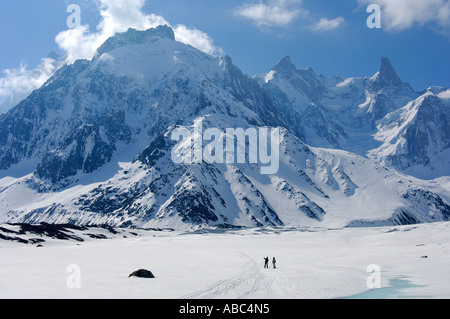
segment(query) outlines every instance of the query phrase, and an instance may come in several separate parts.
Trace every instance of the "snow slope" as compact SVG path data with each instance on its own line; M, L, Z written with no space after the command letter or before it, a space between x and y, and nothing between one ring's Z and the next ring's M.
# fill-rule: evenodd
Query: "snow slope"
M316 227L374 226L410 224L448 220L450 215L449 199L446 186L414 179L379 165L373 161L345 151L310 148L286 130L281 130L279 169L275 175L261 175L259 164L223 164L217 163L175 164L171 156L174 143L170 139L170 131L153 143L132 162L122 163L118 172L111 177L85 185L80 184L58 192L41 193L30 187L33 176L20 179L3 179L3 186L0 190L0 198L7 213L3 216L3 222L37 223L46 222L61 224L67 223L80 225L97 224L126 227L160 227L180 229L195 229L210 225L222 227L238 226L253 227L265 226ZM215 127L229 127L226 120L235 120L221 115L207 117L209 122L217 121ZM19 200L24 194L28 194L26 201Z
M432 87L419 97L400 109L389 113L380 123L375 139L384 144L375 149L370 151L370 156L379 159L388 165L398 167L411 175L426 179L450 175L450 118L449 113L450 105L449 90L442 88Z

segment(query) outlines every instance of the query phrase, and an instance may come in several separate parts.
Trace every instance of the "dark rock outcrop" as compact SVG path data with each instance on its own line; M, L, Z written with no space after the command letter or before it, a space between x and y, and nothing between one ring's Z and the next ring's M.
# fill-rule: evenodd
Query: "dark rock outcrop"
M151 279L155 278L155 277L151 271L143 269L139 269L141 270L136 271L129 275L129 279L130 277L145 278Z

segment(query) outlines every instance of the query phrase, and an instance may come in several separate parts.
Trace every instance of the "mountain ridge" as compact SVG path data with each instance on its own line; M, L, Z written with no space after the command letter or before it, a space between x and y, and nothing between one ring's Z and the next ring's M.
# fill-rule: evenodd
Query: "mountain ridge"
M324 225L330 227L392 225L449 220L450 191L445 187L405 175L395 159L398 154L415 154L416 158L404 156L401 163L424 164L417 158L423 151L414 153L416 129L397 130L398 123L411 123L408 127L425 128L427 138L446 142L448 131L446 112L448 90L435 88L422 94L413 91L409 85L401 81L389 61L383 57L379 73L372 77L343 79L319 77L312 69L298 70L288 56L279 61L269 73L256 77L248 77L227 57L214 57L174 40L168 26L145 31L129 30L106 40L92 61L81 60L60 69L45 85L0 118L0 197L0 222L95 224L128 227L196 228L201 227L315 226ZM278 173L266 176L259 173L260 165L248 163L213 163L175 164L171 156L175 143L170 137L177 128L191 129L198 124L224 132L229 128L271 127L280 129L280 168ZM445 153L449 146L442 143L436 155L431 147L424 155L445 167ZM7 174L32 161L36 166L15 178ZM427 115L426 107L439 109L443 115L438 119ZM389 147L394 139L408 141L395 150ZM184 145L181 154L199 152ZM22 194L29 194L27 201L16 201ZM439 120L441 124L434 130L431 124ZM219 139L225 140L225 132Z

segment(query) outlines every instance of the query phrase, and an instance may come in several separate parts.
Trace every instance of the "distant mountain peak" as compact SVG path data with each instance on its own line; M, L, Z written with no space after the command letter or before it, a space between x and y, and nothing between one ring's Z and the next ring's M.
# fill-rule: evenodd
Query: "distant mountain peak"
M385 57L381 57L381 67L379 71L372 79L372 88L375 90L379 90L385 87L397 87L395 88L403 87L411 89L409 85L401 80L398 75L396 71L392 65L389 59Z
M139 31L130 27L126 32L118 33L108 39L98 48L96 53L94 59L100 56L105 53L124 46L129 45L139 45L148 44L152 43L158 39L164 38L169 39L175 41L175 35L173 29L166 25L160 25L160 26L143 31Z
M385 57L382 57L381 60L381 64L380 73L382 77L389 79L395 82L401 82L401 81L396 72L389 59Z
M274 66L273 70L281 73L290 72L294 70L296 70L296 66L292 63L291 58L290 56L287 56L282 59Z

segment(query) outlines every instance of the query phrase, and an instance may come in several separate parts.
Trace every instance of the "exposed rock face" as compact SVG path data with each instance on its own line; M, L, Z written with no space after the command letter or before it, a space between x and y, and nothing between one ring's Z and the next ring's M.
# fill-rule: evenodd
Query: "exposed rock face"
M93 61L82 60L61 68L45 85L0 118L0 175L18 178L0 180L0 222L92 224L104 224L123 227L166 227L179 229L211 226L224 228L266 226L331 226L395 224L448 220L449 194L447 189L411 179L397 170L417 175L417 167L426 168L423 179L450 174L450 145L449 90L435 87L420 93L401 81L388 59L383 58L380 71L371 78L327 78L317 74L311 69L301 70L296 68L289 57L284 58L267 74L251 78L243 74L229 57L213 57L176 41L170 28L163 26L145 31L128 30L109 39L100 47ZM177 128L191 129L200 121L205 128L217 128L225 136L227 128L241 129L268 127L280 129L280 167L277 173L269 176L260 174L260 165L254 164L246 163L174 163L172 155L176 142L170 137ZM200 156L193 147L183 146L184 153Z

